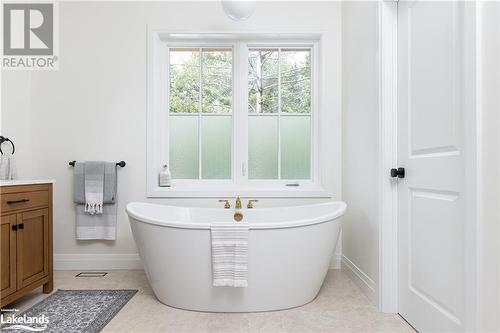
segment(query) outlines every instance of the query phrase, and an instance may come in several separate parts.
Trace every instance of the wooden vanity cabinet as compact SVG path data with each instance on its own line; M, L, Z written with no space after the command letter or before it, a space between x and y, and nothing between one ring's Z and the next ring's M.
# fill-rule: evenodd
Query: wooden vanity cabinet
M1 275L0 286L0 302L2 307L16 300L36 288L42 286L45 294L53 291L53 263L52 210L52 183L46 184L0 186L0 252L0 271Z

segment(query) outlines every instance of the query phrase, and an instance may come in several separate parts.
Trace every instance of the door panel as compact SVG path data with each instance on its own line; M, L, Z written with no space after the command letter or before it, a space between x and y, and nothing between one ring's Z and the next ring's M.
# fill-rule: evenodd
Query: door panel
M16 215L9 215L7 216L2 216L0 226L0 237L1 255L0 262L1 270L0 291L1 297L7 296L16 291L16 233L12 228L16 223Z
M459 265L454 261L448 261L453 258L462 250L461 236L463 232L460 227L458 212L458 196L455 192L427 191L410 189L410 209L408 235L408 268L409 272L408 283L411 292L438 309L456 322L459 309L457 302L457 294L460 294L462 286L459 279L449 278L460 276ZM443 237L449 238L443 242Z
M458 10L457 5L437 2L428 3L419 1L411 4L401 4L401 8L406 6L406 22L400 22L405 25L406 33L401 37L406 39L404 46L407 50L407 58L403 60L407 63L408 101L408 111L410 119L410 147L412 156L427 154L450 152L457 152L456 134L458 129L460 112L456 109L462 105L455 99L460 98L460 86L461 78L459 66L460 54L460 39L458 35L461 27L457 19Z
M25 212L18 215L17 248L17 257L18 269L17 274L18 288L21 288L35 281L48 275L48 209L41 209L35 211Z
M398 188L399 198L399 306L401 315L420 332L463 331L465 279L465 267L464 170L465 166L464 153L465 126L464 121L464 4L459 2L400 1L398 5L398 152L399 166L406 168L406 178L399 180Z

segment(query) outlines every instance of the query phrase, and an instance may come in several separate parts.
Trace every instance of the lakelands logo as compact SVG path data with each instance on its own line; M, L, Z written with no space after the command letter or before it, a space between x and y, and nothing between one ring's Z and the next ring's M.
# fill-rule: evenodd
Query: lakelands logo
M37 317L31 317L26 315L20 316L6 316L0 315L1 330L4 331L10 330L14 331L19 330L34 332L41 332L47 329L47 325L49 324L49 319L43 314Z
M57 7L57 3L3 3L2 7L3 11L3 38L2 69L47 70L58 69L58 57L57 53L58 49L57 26L56 21Z

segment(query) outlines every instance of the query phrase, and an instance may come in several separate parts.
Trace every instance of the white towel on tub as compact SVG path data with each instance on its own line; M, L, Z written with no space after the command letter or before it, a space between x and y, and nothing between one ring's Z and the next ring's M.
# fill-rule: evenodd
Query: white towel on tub
M247 279L248 269L248 245L249 229L247 224L233 224L225 225L211 225L212 268L213 278L213 286L248 287Z

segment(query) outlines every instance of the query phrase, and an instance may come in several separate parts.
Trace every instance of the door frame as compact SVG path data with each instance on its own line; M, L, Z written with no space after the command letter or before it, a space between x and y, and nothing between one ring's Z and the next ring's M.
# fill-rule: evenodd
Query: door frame
M397 142L398 138L397 127L397 15L398 5L397 0L381 0L379 4L379 66L380 70L379 81L379 148L380 152L379 169L379 195L380 199L379 220L379 273L378 304L380 311L388 313L398 313L398 209L398 199L397 182L389 178L389 170L397 166Z
M389 170L398 166L397 145L398 137L397 114L397 58L398 0L379 0L379 66L380 70L379 81L379 157L379 192L380 196L379 211L379 270L378 303L380 311L388 313L398 313L398 268L398 193L397 182L389 177ZM467 67L465 73L466 88L465 135L466 164L465 169L466 185L464 195L468 204L466 208L466 221L476 221L465 225L465 263L466 267L465 286L465 311L464 326L466 330L471 331L476 327L478 291L477 287L478 257L480 255L477 241L479 234L478 226L480 214L477 203L479 193L478 182L479 177L478 170L481 162L478 158L478 135L480 130L476 110L480 109L481 99L477 84L479 72L476 68L481 57L480 39L478 26L481 22L477 2L466 2L465 27L465 43L475 47L466 47L465 60Z

